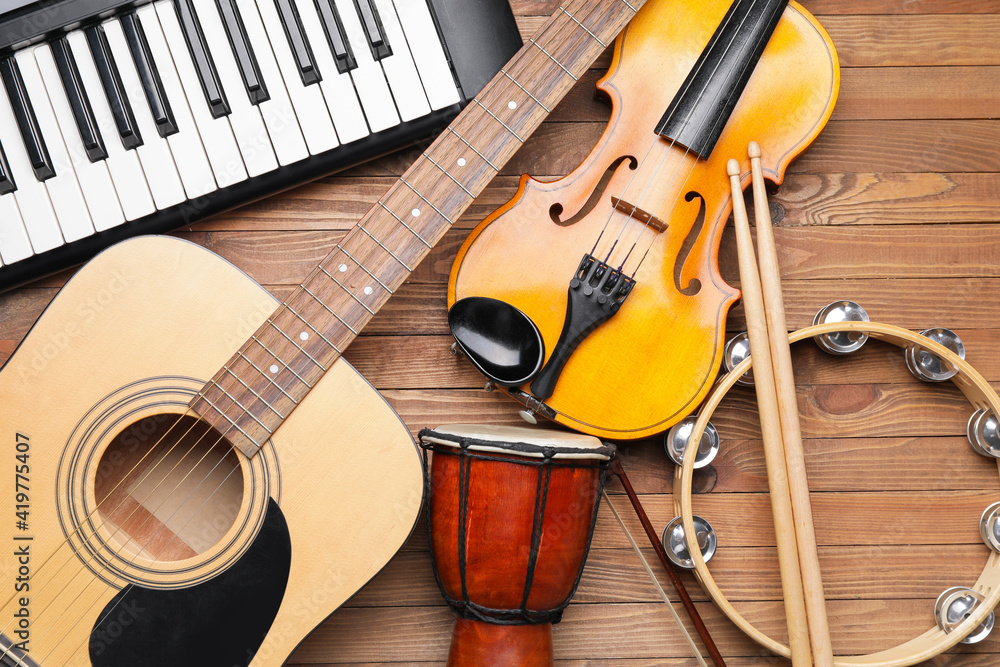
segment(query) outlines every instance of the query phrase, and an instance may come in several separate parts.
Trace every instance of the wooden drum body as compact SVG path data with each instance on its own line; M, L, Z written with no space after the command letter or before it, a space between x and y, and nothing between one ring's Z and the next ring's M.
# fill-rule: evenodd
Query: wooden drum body
M452 638L448 665L552 665L552 624L559 621L579 582L592 536L608 462L615 450L594 437L548 430L472 425L454 425L422 430L420 440L425 452L434 451L428 470L428 522L435 575L445 599L458 616Z

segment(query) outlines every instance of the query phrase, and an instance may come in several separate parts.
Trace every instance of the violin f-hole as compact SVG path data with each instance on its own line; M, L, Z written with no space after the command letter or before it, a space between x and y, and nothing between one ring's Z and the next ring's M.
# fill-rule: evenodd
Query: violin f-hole
M557 202L550 206L549 214L552 221L561 226L569 226L581 220L591 212L600 200L608 184L622 162L629 160L629 170L635 170L638 164L637 159L629 154L618 158L612 162L606 170L585 204L576 214L565 220L561 220L560 216L564 211L563 205Z
M700 200L700 207L694 222L688 234L683 241L674 266L674 281L676 289L685 296L693 296L700 292L702 286L700 280L696 278L692 279L686 286L681 287L681 276L684 265L696 240L700 235L706 218L706 205L705 198L699 193L695 191L690 191L684 196L685 201L690 202L696 198Z

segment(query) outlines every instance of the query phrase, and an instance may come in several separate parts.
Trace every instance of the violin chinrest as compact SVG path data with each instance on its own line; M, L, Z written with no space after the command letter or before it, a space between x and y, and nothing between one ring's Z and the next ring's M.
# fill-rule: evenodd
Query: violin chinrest
M513 306L501 300L485 297L468 297L455 302L448 314L449 325L455 340L477 369L494 383L506 387L518 386L531 380L540 371L544 357L544 343L539 330L528 316Z

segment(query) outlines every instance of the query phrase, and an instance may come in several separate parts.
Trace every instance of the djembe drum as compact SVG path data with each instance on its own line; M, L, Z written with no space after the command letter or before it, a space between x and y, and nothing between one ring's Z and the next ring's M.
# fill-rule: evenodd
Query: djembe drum
M551 430L462 424L425 429L418 435L425 454L433 452L427 476L428 520L433 565L439 588L456 615L447 665L544 665L553 663L552 624L558 622L577 587L590 545L607 467L616 450L593 437Z

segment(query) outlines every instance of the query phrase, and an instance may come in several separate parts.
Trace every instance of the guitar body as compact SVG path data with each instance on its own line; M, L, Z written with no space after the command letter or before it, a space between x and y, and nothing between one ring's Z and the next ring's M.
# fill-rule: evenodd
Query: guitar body
M0 473L2 610L0 620L4 641L27 648L30 659L41 665L206 665L282 665L298 643L382 568L408 538L418 516L424 487L420 459L408 430L384 399L348 363L338 359L255 456L247 459L186 410L187 403L276 308L275 298L237 269L199 246L167 237L139 237L109 249L85 266L60 292L0 373L0 437L4 454Z

